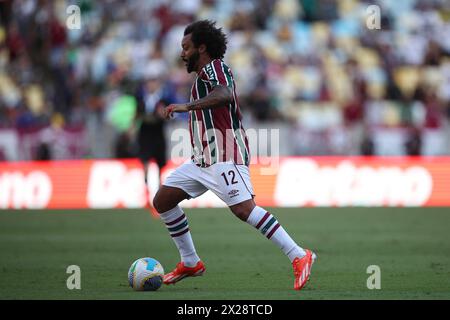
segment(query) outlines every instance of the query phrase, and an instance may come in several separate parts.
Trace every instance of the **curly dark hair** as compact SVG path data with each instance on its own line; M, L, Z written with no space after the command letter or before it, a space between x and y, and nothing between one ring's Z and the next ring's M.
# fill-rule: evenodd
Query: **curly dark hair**
M184 32L184 36L191 34L193 44L197 48L202 44L206 45L206 50L212 59L221 59L223 58L227 48L227 36L223 33L222 28L216 28L215 26L216 22L209 20L201 20L192 23L186 27Z

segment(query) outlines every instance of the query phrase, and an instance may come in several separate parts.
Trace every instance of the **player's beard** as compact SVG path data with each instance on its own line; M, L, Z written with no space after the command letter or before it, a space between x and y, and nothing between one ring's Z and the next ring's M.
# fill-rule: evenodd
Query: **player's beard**
M193 53L187 60L187 64L186 69L187 67L187 72L190 73L194 71L196 71L196 66L197 68L198 61L200 57L198 50L197 52Z

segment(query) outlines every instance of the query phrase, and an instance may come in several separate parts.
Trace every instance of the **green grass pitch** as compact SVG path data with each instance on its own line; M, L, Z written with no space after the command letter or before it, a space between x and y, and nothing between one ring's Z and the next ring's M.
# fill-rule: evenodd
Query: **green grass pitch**
M319 259L313 266L311 280L301 292L292 290L293 276L290 262L278 248L249 225L238 220L226 209L186 209L198 253L208 269L203 277L188 278L173 286L164 286L155 292L135 292L128 286L127 272L130 265L136 258L148 256L158 259L167 272L171 270L179 260L178 252L161 220L152 218L146 210L0 211L0 299L220 299L262 299L450 299L450 208L301 208L297 209L271 208L270 210L298 243L317 252ZM66 270L69 265L78 265L81 269L81 290L68 290L66 286L67 275ZM369 290L366 285L369 275L366 271L369 265L378 265L381 269L381 289Z

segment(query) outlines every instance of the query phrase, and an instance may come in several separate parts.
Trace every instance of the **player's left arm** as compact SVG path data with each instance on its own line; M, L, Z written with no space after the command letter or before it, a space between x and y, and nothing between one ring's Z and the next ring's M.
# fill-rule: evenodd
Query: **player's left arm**
M232 102L233 94L230 88L226 86L222 85L216 85L213 89L208 95L203 98L199 99L195 101L183 104L170 104L164 111L164 117L167 119L171 118L173 113L176 112L180 113L189 111L193 110L197 110L214 108L223 106L227 105Z

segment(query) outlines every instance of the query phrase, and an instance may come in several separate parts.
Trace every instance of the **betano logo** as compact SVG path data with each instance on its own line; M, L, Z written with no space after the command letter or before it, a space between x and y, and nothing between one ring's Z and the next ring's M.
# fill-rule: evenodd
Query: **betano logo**
M16 171L5 172L0 174L0 209L12 208L17 209L39 209L46 208L51 199L53 187L51 180L45 172L35 170L28 173Z
M146 201L144 175L143 170L139 168L129 169L123 162L117 161L96 161L91 168L87 194L87 203L89 208L112 208L117 207L136 208L140 208L144 206Z
M392 165L376 168L365 165L358 167L350 161L343 161L334 166L320 166L316 161L309 159L288 159L282 163L277 179L275 191L275 204L281 206L408 206L420 206L426 204L432 194L433 184L432 176L426 168L419 166L412 166L405 168Z
M266 206L286 206L290 207L315 206L438 206L449 205L450 158L442 158L423 161L422 159L394 160L383 158L358 159L332 158L294 158L282 157L279 161L279 168L274 176L261 176L258 171L258 163L254 166L252 180L258 196ZM83 208L144 208L147 199L142 167L138 161L103 160L105 161L76 161L52 162L36 164L26 163L19 166L6 163L0 164L0 209ZM213 192L206 192L201 197L181 203L182 207L221 207L226 206ZM157 165L152 163L149 169L149 195L151 199L159 185ZM177 166L169 163L162 171L162 182ZM65 166L74 170L69 174L60 168Z

